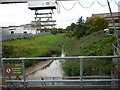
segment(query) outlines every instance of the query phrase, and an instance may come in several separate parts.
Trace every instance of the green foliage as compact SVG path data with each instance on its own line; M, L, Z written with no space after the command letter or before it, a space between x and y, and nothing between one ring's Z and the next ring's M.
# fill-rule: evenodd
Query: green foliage
M72 37L73 35L73 31L76 26L76 25L77 24L73 23L69 26L67 26L66 31L67 36Z
M3 42L3 57L11 58L26 57L32 57L47 56L52 56L54 54L60 54L61 52L61 43L60 41L63 36L63 34L59 34L55 35L48 35L36 36L31 38L21 39L12 40ZM28 66L32 65L38 62L35 60L31 61L27 60L29 61L26 61L27 65Z
M65 33L65 29L61 28L59 28L57 29L59 33Z
M105 18L97 17L93 17L89 19L85 22L86 30L86 34L88 34L102 30L106 28L108 28L108 24L107 20L103 19Z
M57 28L53 28L51 32L52 34L56 35L58 32Z
M81 18L83 17L79 18L77 23L75 23L77 24L73 23L69 26L66 28L67 34L68 37L72 37L79 38L83 36L84 34L85 36L85 29L84 20Z
M51 31L51 33L55 35L59 33L65 33L65 30L61 28L56 29L58 28L53 28Z
M8 58L14 51L13 49L15 48L13 46L9 46L5 45L3 47L2 53L2 57L4 57ZM6 55L7 55L7 56L6 57Z
M116 38L112 35L106 35L102 32L104 31L99 31L94 33L93 33L80 38L79 40L74 38L75 39L71 38L66 38L64 43L63 45L63 49L64 47L67 56L102 56L113 55L112 44L114 43L115 39ZM84 66L83 64L84 70L83 69L84 75L109 75L110 73L110 72L112 65L112 60L110 59L90 59L88 60L83 60L84 62ZM71 75L76 76L78 75L79 77L79 60L65 60L65 62L63 64L63 68L67 75ZM72 71L76 72L73 74ZM73 62L70 62L71 61Z
M101 76L102 75L110 75L111 73L111 69L113 64L111 59L87 59L83 61L84 65L83 63L83 74L86 75L91 75L92 76L97 75Z
M80 74L80 70L79 65L80 65L79 60L74 60L76 59L72 60L65 60L65 62L62 62L62 65L63 69L68 76L78 76Z
M82 18L83 17L79 18L77 23L75 23L77 24L73 23L69 26L66 28L67 33L66 31L66 33L68 37L74 37L79 39L79 38L84 36L84 35L88 34L102 30L106 28L108 28L108 23L104 18L98 17L93 17L89 19L85 22Z

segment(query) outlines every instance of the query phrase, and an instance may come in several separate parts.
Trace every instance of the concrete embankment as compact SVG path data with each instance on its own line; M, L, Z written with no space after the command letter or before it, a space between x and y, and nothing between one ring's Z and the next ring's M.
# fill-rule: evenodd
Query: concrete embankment
M47 60L45 61L41 61L39 62L34 66L29 67L25 69L26 75L29 75L37 71L38 70L43 68L52 62L54 60Z

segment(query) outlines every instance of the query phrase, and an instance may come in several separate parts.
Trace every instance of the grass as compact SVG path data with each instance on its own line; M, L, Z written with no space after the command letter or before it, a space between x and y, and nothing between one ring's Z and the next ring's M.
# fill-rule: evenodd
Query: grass
M66 38L66 39L63 46L67 56L104 56L113 55L112 45L115 41L115 37L112 35L105 35L102 31L98 31L98 32L93 33L80 38L79 40L74 38ZM88 60L84 60L84 67L83 65L84 69L83 71L84 73L82 74L87 75L109 75L112 67L112 60L110 59L86 59ZM73 60L69 61L71 60L66 60L63 64L63 68L67 75L72 76L72 75L75 76L79 76L80 72L79 74L79 60ZM77 73L73 73L73 71L75 72Z
M3 49L5 50L3 51L9 52L7 51L14 52L9 54L11 55L6 55L6 53L3 54L5 54L4 57L32 57L45 56L45 53L47 56L48 51L53 48L55 47L58 42L58 40L64 35L59 34L57 35L48 35L36 36L32 38L23 39L19 39L7 41L3 42L3 47L7 47Z
M106 35L101 31L97 32L96 32L92 34L88 35L87 35L83 37L78 40L78 39L71 38L67 38L65 41L64 46L63 46L66 51L67 55L68 56L72 56L70 55L74 56L78 56L78 55L82 56L86 55L87 56L91 56L95 55L93 56L98 55L98 56L105 55L113 55L112 46L112 45L115 41L115 37L112 35Z
M63 34L59 34L55 35L46 35L31 37L32 38L21 39L11 40L3 42L3 57L11 58L20 57L40 57L47 56L45 57L52 56L52 54L60 54L61 52L61 46L60 48L61 43L60 40L63 36ZM36 63L35 59L33 62L27 61L27 65L29 66Z
M112 35L106 35L101 31L97 32L87 35L79 39L71 38L65 38L63 34L51 35L36 36L31 38L23 39L10 40L10 41L3 42L3 56L6 57L35 57L46 56L50 56L53 54L60 54L61 52L61 47L63 47L65 51L67 56L98 56L113 55L112 45L115 41L115 37ZM110 75L110 73L112 66L112 60L110 59L88 59L86 60L82 60L84 61L83 70L83 75ZM64 70L68 76L79 76L80 72L78 71L80 70L79 66L79 60L65 60L62 64ZM35 59L34 61L26 61L28 67L29 66L33 64L37 64L36 63ZM63 37L64 39L64 44L63 41Z

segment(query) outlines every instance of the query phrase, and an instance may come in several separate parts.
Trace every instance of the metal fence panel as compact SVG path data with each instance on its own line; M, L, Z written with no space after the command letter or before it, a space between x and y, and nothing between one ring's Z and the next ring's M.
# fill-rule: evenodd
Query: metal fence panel
M5 82L7 83L11 83L13 87L13 82L14 84L14 88L17 83L20 87L28 87L27 86L29 87L30 85L34 86L43 87L77 87L81 88L86 87L106 87L104 88L109 87L119 87L118 84L119 86L120 79L114 79L110 76L83 76L83 72L82 67L83 65L82 60L89 59L89 58L92 59L96 58L97 59L102 58L100 59L105 58L120 58L120 56L77 56L75 57L46 57L30 58L3 58L1 59L2 61L3 68L4 69L4 61L9 60L9 61L13 61L14 59L14 61L19 60L22 62L23 66L23 72L24 72L22 76L20 77L24 77L20 80L15 80L9 77L7 77L9 79L6 79L6 76L4 74L5 73L4 70L3 70L4 79ZM62 60L67 59L80 59L80 76L66 77L49 77L51 78L53 79L46 79L34 80L30 80L26 79L25 71L24 66L24 61L27 60L51 60L51 59L55 60L62 59ZM64 85L63 83L77 83L74 85L72 84L68 85ZM20 86L19 83L22 83L22 85ZM56 83L61 83L57 85ZM95 84L90 84L93 83ZM46 76L45 78L47 78ZM69 78L71 79L68 79ZM100 84L101 83L103 84Z
M1 36L0 41L3 41L15 39L27 38L35 36L42 35L51 34L51 32L40 32L42 33L34 34L30 33L20 34L0 34L0 38Z

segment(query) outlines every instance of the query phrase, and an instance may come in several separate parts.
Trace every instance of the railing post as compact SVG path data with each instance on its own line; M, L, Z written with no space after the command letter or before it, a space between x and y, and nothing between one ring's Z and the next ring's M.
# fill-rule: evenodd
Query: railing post
M26 82L25 69L25 63L23 59L22 60L22 68L23 78L24 84L23 82L24 88L26 88Z
M80 62L80 82L81 80L80 84L80 88L84 87L83 86L83 61L81 57Z
M2 59L1 60L2 73L2 89L5 82L6 78L5 79L4 68L4 63Z

